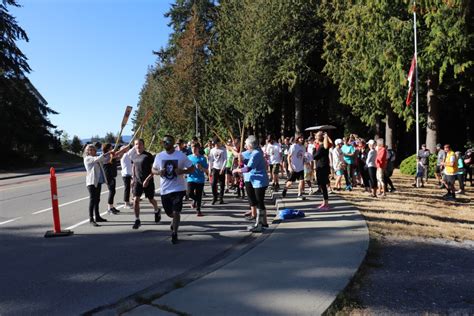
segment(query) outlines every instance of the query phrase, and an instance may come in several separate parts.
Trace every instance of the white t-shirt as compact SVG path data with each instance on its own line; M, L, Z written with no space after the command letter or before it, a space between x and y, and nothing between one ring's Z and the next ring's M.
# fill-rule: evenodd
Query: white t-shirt
M165 195L174 192L186 191L186 184L185 179L183 174L177 175L175 169L181 169L190 168L193 164L183 152L175 150L172 154L169 154L165 151L160 152L155 158L153 165L153 169L154 168L158 170L166 170L165 175L160 177L160 185L161 195Z
M132 174L132 160L137 156L136 149L133 147L123 155L120 161L121 163L121 173L122 177L129 176L133 175Z
M281 163L281 148L280 144L275 142L276 143L271 144L267 144L265 149L265 153L268 155L269 159L269 164L271 164L272 165Z
M291 159L290 162L294 172L299 172L304 170L304 155L306 151L304 147L304 146L301 145L296 143L296 144L291 145L289 152L289 155L291 155Z
M209 159L209 167L212 169L218 169L220 170L225 166L227 158L227 154L226 149L220 148L214 148L216 147L212 148L209 154L208 161Z
M312 155L314 154L315 146L313 143L308 143L307 150L307 152L311 154Z

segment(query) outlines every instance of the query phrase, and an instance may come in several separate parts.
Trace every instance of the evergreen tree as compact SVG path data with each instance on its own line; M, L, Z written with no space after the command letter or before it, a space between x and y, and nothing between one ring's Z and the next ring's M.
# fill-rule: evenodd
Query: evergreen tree
M116 140L116 136L112 132L108 132L108 134L107 132L104 138L104 142L106 143L109 143L114 144Z
M80 154L82 150L82 144L78 136L76 135L74 135L71 142L70 146L70 150L74 153L76 154Z
M71 149L71 142L69 138L69 136L67 132L64 132L61 136L61 142L62 150L65 151L70 151Z
M16 41L21 40L28 41L27 33L17 24L15 18L8 12L8 6L19 6L16 0L1 0L0 5L0 112L0 132L2 136L0 140L0 146L6 150L6 154L1 157L2 161L9 160L16 162L34 156L41 156L41 151L47 150L50 145L54 145L54 137L50 132L55 126L51 124L47 117L48 114L58 114L47 106L44 100L25 76L30 70L26 57L16 45Z

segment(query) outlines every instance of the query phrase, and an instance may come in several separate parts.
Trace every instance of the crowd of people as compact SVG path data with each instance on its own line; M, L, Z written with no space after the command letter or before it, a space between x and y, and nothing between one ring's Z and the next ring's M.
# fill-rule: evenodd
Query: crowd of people
M471 187L473 184L472 177L474 162L473 155L474 149L468 149L464 155L459 151L454 152L449 144L442 145L437 143L436 152L432 154L424 143L418 152L416 158L417 160L415 182L411 185L414 187L423 187L428 180L430 171L430 156L436 157L436 166L434 172L435 177L438 183L440 189L446 189L447 193L443 197L448 200L456 200L456 194L465 194L465 183L469 180ZM458 188L456 191L456 181L458 184Z
M154 176L160 177L160 193L162 208L172 220L170 227L172 244L177 242L183 201L188 200L198 216L205 216L202 210L205 181L209 181L212 189L212 204L224 204L225 193L234 193L238 198L247 199L250 209L244 214L246 219L254 223L247 228L253 232L261 232L268 226L265 203L265 194L267 189L278 192L285 198L293 183L297 183L297 198L304 201L306 195L322 193L322 201L317 210L330 210L329 194L342 190L351 191L358 185L373 198L381 197L396 190L391 180L395 165L396 155L394 150L386 146L382 138L367 141L353 134L333 141L326 132L320 131L306 139L302 135L277 139L270 135L261 141L251 134L242 145L237 137L226 140L216 136L203 147L196 137L189 142L166 135L162 140L163 151L154 156L145 150L144 139L134 139L134 147L124 146L114 151L111 144L102 144L102 154L97 156L97 147L89 143L84 150L84 163L87 172L86 183L90 195L89 214L91 226L108 221L101 217L99 211L101 185L106 184L109 192L107 204L109 214L117 214L121 212L114 206L117 166L120 165L124 186L124 208L134 208L135 220L132 228L137 229L141 226L140 215L140 201L143 193L154 208L154 219L156 223L161 222L161 210L155 198ZM472 187L472 151L463 156L452 151L449 145L437 146L437 164L435 174L440 186L447 189L446 199L455 199L455 194L464 192L465 177L469 174ZM414 187L422 187L428 178L430 153L424 144L417 155L417 170ZM459 181L459 190L455 190L455 180ZM280 182L284 179L285 183L280 188Z

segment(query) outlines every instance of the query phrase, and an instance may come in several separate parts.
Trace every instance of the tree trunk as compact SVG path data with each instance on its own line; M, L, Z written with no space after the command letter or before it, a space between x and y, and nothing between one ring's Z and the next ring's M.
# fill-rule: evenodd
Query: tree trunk
M375 127L375 133L374 140L375 140L382 137L382 129L381 118L379 117L376 118Z
M302 96L301 87L299 82L297 82L295 86L295 135L298 134L303 134L302 105Z
M396 123L396 116L392 109L390 105L386 107L388 108L387 109L385 121L385 143L387 147L393 149Z
M428 109L426 133L426 145L430 152L435 152L437 142L438 138L439 118L439 110L438 101L436 93L438 89L438 79L436 75L430 75L427 81L428 92L427 93L427 107Z
M285 97L283 93L282 92L281 101L281 107L280 105L281 111L281 115L280 120L281 118L280 131L280 135L284 137L285 135L286 137L286 125L287 127L285 108L286 110L285 101Z

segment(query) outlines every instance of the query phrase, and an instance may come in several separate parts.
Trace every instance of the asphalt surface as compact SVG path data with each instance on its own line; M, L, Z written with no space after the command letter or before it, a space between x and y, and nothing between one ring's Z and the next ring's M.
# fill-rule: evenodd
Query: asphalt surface
M74 236L57 238L44 238L44 233L52 228L51 200L48 175L40 175L0 181L0 293L0 315L24 315L28 314L57 315L79 314L110 304L190 269L218 259L251 234L246 231L247 223L241 215L247 207L242 201L228 197L225 205L210 206L209 200L204 209L205 217L197 217L194 210L187 206L183 210L179 244L173 246L170 241L169 220L165 214L160 224L153 223L153 208L147 201L142 203L142 227L136 231L131 229L134 219L133 211L122 209L119 215L103 215L109 221L96 228L88 225L88 194L85 185L85 171L68 171L57 175L61 223L63 229L73 229ZM117 189L116 202L123 198L121 178L117 177ZM101 212L105 212L107 193L101 195Z

